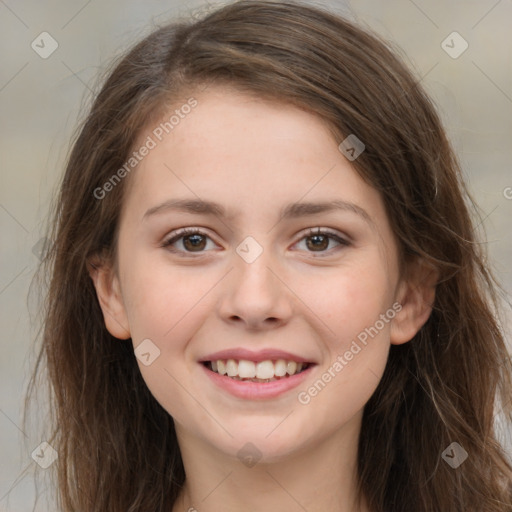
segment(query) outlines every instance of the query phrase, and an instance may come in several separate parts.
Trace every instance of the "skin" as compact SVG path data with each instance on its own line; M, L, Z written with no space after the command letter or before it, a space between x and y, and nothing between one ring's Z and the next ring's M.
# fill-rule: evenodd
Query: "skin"
M405 281L399 270L397 245L379 193L360 178L321 118L283 103L260 100L226 87L214 86L195 95L199 105L141 161L132 176L120 219L117 268L105 262L91 273L109 332L120 339L132 339L134 349L148 337L161 353L148 367L137 360L143 377L153 395L174 419L187 477L183 492L172 511L282 511L369 512L364 496L360 508L356 502L356 455L363 408L377 386L385 368L390 345L408 342L428 319L434 298L434 277L418 262ZM237 347L253 349L276 348L295 353L318 363L304 384L278 397L264 400L242 400L213 385L197 360L214 351ZM402 308L307 405L298 402L297 394L313 385L361 333L399 302ZM280 221L279 212L288 202L333 200L352 202L367 212L370 222L350 211L334 211ZM225 207L230 217L164 210L144 218L145 211L173 197L216 201ZM184 226L199 228L208 238L200 238L197 253L189 239L178 239L173 246L180 254L161 244ZM254 262L248 264L235 250L247 236L252 236L264 250ZM254 467L246 467L236 454L248 441L256 446L262 457ZM349 241L348 246L327 238L314 245L307 228L324 228ZM141 142L151 133L148 129L139 135Z

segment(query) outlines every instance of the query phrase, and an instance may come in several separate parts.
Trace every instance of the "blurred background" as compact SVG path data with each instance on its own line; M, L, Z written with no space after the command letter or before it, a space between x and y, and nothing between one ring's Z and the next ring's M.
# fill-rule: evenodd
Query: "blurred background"
M46 502L47 487L40 487L37 504L34 476L42 478L44 471L31 456L44 448L35 423L34 432L23 431L22 423L22 401L34 362L33 343L37 327L29 313L35 314L35 306L28 299L29 285L39 262L49 202L61 177L71 138L97 86L99 76L114 58L158 26L176 18L191 19L222 4L217 2L148 0L70 1L0 0L0 159L0 263L0 316L3 335L0 363L0 511L23 512L31 510L49 512L53 507ZM437 105L450 138L460 158L469 187L480 208L492 266L508 295L512 291L510 218L512 213L512 2L508 0L386 0L325 1L310 2L327 7L379 33L399 50ZM508 337L510 341L510 311L508 307Z

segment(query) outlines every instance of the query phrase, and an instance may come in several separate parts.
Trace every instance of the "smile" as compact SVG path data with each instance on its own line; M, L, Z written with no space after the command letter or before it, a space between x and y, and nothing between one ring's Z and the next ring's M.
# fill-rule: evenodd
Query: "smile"
M210 370L220 375L226 376L234 380L256 382L260 383L265 382L271 382L292 376L300 373L308 368L310 363L304 363L291 360L278 359L274 361L270 360L266 360L257 362L243 359L239 360L232 359L222 360L221 359L214 361L207 361L203 363Z
M282 359L258 361L228 359L222 360L203 361L199 364L208 379L218 388L238 398L246 400L265 400L275 398L288 392L300 385L305 381L317 365L316 363L308 363Z

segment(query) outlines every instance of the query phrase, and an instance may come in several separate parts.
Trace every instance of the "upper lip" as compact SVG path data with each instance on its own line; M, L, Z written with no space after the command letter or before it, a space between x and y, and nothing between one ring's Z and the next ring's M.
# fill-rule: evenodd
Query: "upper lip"
M304 363L313 363L314 361L289 352L273 349L265 349L257 352L242 348L236 348L232 349L227 349L210 354L200 359L199 362L203 362L212 361L232 359L237 360L245 360L257 362L268 360L275 360L282 359L288 361L292 361Z

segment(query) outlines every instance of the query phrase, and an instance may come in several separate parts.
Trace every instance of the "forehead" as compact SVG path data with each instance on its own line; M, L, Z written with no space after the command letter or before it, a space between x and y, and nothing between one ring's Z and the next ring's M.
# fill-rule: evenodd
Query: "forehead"
M223 206L226 214L239 219L245 215L283 209L292 202L341 200L352 203L363 202L373 215L382 216L384 212L378 192L364 182L338 148L338 144L328 124L318 116L283 102L255 97L231 88L217 86L194 92L195 107L180 115L179 121L170 128L169 121L174 114L174 123L178 118L180 103L176 103L156 122L141 133L139 144L149 137L154 141L154 146L140 162L130 178L134 182L126 201L154 208L158 204L171 198L186 197L216 202ZM155 131L167 127L160 141L155 135Z

